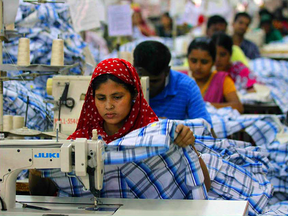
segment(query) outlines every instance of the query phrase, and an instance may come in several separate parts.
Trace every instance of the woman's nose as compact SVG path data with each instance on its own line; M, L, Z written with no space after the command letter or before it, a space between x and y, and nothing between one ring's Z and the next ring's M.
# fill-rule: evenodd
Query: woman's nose
M200 61L199 63L198 61L196 64L196 69L200 69L201 65Z
M114 105L108 101L107 100L106 106L105 106L107 110L110 110L114 108Z

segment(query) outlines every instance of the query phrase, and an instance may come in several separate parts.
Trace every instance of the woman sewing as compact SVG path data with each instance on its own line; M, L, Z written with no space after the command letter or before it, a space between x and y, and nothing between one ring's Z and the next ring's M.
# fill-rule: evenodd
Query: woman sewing
M148 124L158 120L156 115L143 97L143 93L141 89L140 80L134 67L128 62L121 59L114 58L105 60L99 63L95 69L88 88L78 124L76 130L68 139L83 138L91 139L93 129L97 129L98 133L108 145L113 141L124 136L130 132L148 125ZM181 124L176 127L177 138L173 142L180 147L184 147L191 145L197 155L200 155L195 148L193 144L195 139L192 130ZM64 196L81 196L86 194L81 189L81 185L73 180L65 180L66 184L60 181L57 185L58 195L64 187L71 187L71 193L66 190ZM210 187L210 178L206 166L201 157L199 157L199 161L205 180L205 185L208 191ZM34 185L39 184L40 178L36 179L35 175L30 173L31 184L30 184L32 192ZM38 190L34 187L35 195L44 189ZM46 195L42 193L40 195Z
M212 71L212 68L215 62L216 56L216 48L214 42L209 38L203 37L194 39L190 44L188 48L188 60L190 69L195 80L200 89L202 95L205 101L209 102L217 108L226 107L230 106L234 109L237 109L241 114L243 111L243 107L238 97L236 92L236 88L233 81L228 73L220 71Z
M232 38L224 33L217 33L213 35L212 39L216 46L217 53L216 56L215 64L217 71L224 71L228 73L235 83L238 88L237 90L245 89L249 90L253 89L253 85L256 83L256 79L251 72L247 66L240 62L233 62L233 63L230 61L232 54L233 41Z

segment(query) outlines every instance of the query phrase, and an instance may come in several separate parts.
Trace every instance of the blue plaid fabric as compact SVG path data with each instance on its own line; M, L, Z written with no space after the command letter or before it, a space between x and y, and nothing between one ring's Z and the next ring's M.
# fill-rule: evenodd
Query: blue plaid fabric
M279 107L282 111L285 114L288 110L288 62L286 61L278 61L270 59L264 58L261 58L250 61L250 68L254 73L256 76L258 81L261 83L265 84L271 91L271 95L275 102Z
M285 215L287 216L288 214L288 201L282 201L284 202L280 202L275 204L268 207L267 208L268 210L263 214L261 215L265 216L269 216L276 215L278 216L281 215Z
M105 157L105 166L104 187L101 194L102 197L132 198L173 199L207 199L208 197L204 182L204 178L197 155L191 147L184 148L180 148L176 145L172 145L176 123L166 120L150 124L146 127L138 129L119 139L109 143ZM91 196L90 191L84 191L82 186L75 177L66 177L65 173L61 173L60 170L43 170L43 176L52 178L58 186L59 190L59 196Z
M196 139L195 144L195 148L202 153L202 157L207 166L212 183L211 189L208 193L209 199L249 200L249 215L255 215L263 213L273 193L273 189L272 185L266 177L266 173L271 172L273 166L267 158L268 152L258 147L254 147L249 143L238 141L223 139L215 139L211 137L210 128L209 124L203 119L182 121L164 120L160 121L134 131L119 140L116 140L108 145L108 151L106 154L105 167L104 188L102 192L103 197L148 198L199 199L203 199L207 197L207 193L203 184L203 175L200 171L199 162L197 156L190 146L184 148L180 148L175 145L166 144L172 141L174 137L173 133L176 124L182 123L188 126L193 130ZM67 196L71 195L80 196L92 196L88 191L84 192L78 181L72 177L68 178L58 170L44 170L43 176L52 178L57 184L60 190L60 196Z
M287 139L283 141L279 135L288 138L288 129L280 120L284 118L284 115L241 115L235 110L228 108L215 109L207 104L207 108L211 116L215 132L218 137L226 137L234 133L244 130L249 134L258 147L268 152L267 156L270 162L270 167L274 168L269 170L266 174L267 177L272 184L274 189L274 194L272 198L269 202L269 204L276 204L288 198L287 165L287 156L288 152L287 145ZM281 208L285 208L284 204L277 207Z

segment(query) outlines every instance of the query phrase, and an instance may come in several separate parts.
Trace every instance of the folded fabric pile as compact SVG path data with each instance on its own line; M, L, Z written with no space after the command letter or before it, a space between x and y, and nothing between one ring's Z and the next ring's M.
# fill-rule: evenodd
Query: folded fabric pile
M259 59L251 60L250 63L250 67L251 71L253 71L256 76L258 81L263 84L267 86L271 91L271 95L274 100L278 106L279 106L283 113L286 113L288 110L288 62L286 61L277 61L272 59L264 58L257 58Z

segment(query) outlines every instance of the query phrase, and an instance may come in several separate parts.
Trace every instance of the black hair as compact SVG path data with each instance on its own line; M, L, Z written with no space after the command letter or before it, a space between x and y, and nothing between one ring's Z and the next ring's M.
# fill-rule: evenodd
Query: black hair
M170 27L172 30L173 26L173 20L170 15L169 12L166 12L161 15L167 17L170 21Z
M232 54L233 41L231 37L224 33L222 33L218 32L220 33L215 33L212 37L212 39L215 45L217 46L217 45L225 48L230 54L231 56Z
M266 8L262 8L264 9L261 9L258 13L260 17L264 15L268 15L272 17L270 18L273 18L273 14L268 10Z
M162 16L166 16L167 17L172 21L172 19L169 13L170 12L166 12L162 14Z
M134 86L128 84L123 81L114 75L110 74L104 74L95 78L92 82L93 97L95 98L95 92L98 88L99 90L100 85L107 82L109 80L111 80L121 85L131 93L132 98L134 98L136 96L137 92Z
M218 15L214 15L210 17L209 18L207 22L207 29L211 28L209 27L215 24L222 23L226 25L227 27L227 22L222 16Z
M188 48L188 52L187 57L193 51L191 50L199 49L208 52L212 58L213 62L215 61L216 57L216 47L214 43L211 38L205 37L198 37L200 38L195 38L190 44Z
M244 12L240 12L236 14L234 18L234 22L237 21L238 18L241 17L245 17L249 19L249 23L251 23L252 18L251 17L248 13Z
M163 70L167 68L171 59L171 54L168 48L163 44L157 41L144 41L136 46L136 47L133 54L134 60L134 66L136 67L140 67L144 68L149 74L157 76L164 72Z

